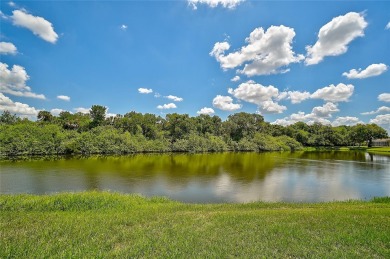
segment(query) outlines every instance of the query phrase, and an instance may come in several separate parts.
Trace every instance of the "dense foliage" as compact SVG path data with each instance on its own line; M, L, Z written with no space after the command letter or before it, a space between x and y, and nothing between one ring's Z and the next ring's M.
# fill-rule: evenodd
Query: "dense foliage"
M303 122L299 122L285 127L265 122L261 115L241 112L228 116L227 121L222 121L218 116L200 115L196 117L191 117L186 114L167 114L165 118L151 114L146 114L131 112L113 117L106 117L106 107L95 105L90 108L90 114L63 112L56 116L47 111L39 111L36 122L20 118L5 111L0 117L0 156L25 155L80 154L123 154L139 152L180 152L255 151L297 150L305 146L349 146L366 144L370 146L372 139L387 137L387 132L382 128L374 124L359 124L355 126L342 126L334 127L317 123L310 125Z

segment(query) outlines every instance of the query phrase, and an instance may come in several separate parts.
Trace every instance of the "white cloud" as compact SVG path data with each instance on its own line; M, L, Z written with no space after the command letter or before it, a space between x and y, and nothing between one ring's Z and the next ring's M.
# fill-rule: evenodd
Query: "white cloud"
M29 77L23 66L13 65L11 70L8 69L8 65L0 62L0 93L6 93L17 96L28 97L40 99L45 99L45 96L42 94L36 94L32 92L30 87L26 85L26 81L29 80Z
M294 29L282 25L280 26L271 26L266 31L261 27L257 28L251 32L249 37L245 40L248 44L247 46L243 46L240 50L225 55L225 51L230 50L230 44L227 42L216 42L209 55L214 56L224 70L244 66L242 70L237 71L248 76L261 75L265 75L283 73L289 70L284 68L291 63L297 63L304 59L304 55L295 55L291 46L295 33Z
M70 101L70 97L68 96L63 95L59 95L58 97L57 95L57 99L63 100L66 101Z
M174 103L171 103L167 104L159 105L158 104L157 109L170 109L177 108L177 107Z
M360 67L358 70L354 69L352 69L347 73L348 72L344 72L342 75L347 77L349 79L361 79L376 76L378 76L385 72L388 68L386 64L381 63L379 64L373 64L369 65L366 69L362 70Z
M55 32L51 23L43 18L38 16L34 16L25 12L22 10L14 10L12 15L11 17L14 25L26 28L32 31L33 33L34 34L38 36L44 40L54 44L57 41L58 37L57 33Z
M363 115L370 115L375 114L389 112L390 114L390 107L384 106L379 107L376 111L365 112L361 113Z
M305 60L306 65L312 65L317 64L322 61L324 57L329 56L337 56L347 52L348 48L348 44L356 38L364 36L364 30L367 26L367 23L364 18L364 15L355 12L351 12L341 16L335 17L328 23L323 26L320 30L318 34L318 39L316 43L312 46L306 46L307 56Z
M86 114L90 113L90 109L88 108L79 107L77 108L72 109L77 113L78 112L85 114Z
M379 95L378 98L379 101L388 102L390 102L390 93L383 93Z
M274 121L272 124L284 125L284 126L296 123L302 121L307 123L310 124L317 122L324 124L331 124L329 120L328 119L332 118L332 114L338 112L339 110L336 104L329 102L322 106L318 106L313 108L311 113L305 114L307 113L302 112L294 113L287 117Z
M57 116L62 112L63 112L67 111L62 109L56 108L52 109L51 108L50 112L52 115Z
M225 8L232 9L233 9L240 4L246 0L188 0L188 4L195 10L197 9L197 5L202 4L208 5L209 7L214 8L218 6L219 5Z
M298 91L290 91L286 92L282 92L278 95L277 100L290 99L292 104L296 104L300 103L305 100L310 98L311 96L311 94L310 93L306 91L302 92Z
M138 91L139 93L144 94L148 94L153 92L153 90L151 89L143 88L139 88Z
M119 27L123 30L126 31L128 27L127 25L123 24Z
M236 76L231 79L232 82L236 82L240 80L240 77L238 76Z
M267 100L269 101L264 101L261 106L258 107L258 113L263 114L268 114L281 113L287 109L287 107L282 105L280 105L272 100Z
M385 114L383 115L378 115L373 119L370 120L370 123L374 123L384 128L390 133L390 114Z
M0 54L13 54L13 55L17 53L17 49L15 45L9 42L0 42Z
M259 113L280 113L287 109L285 106L280 105L272 99L279 97L279 92L277 88L271 85L265 86L256 83L252 81L248 81L248 82L240 84L237 89L229 89L228 92L238 99L248 102L253 103L259 106Z
M358 124L363 124L363 123L359 118L355 117L346 116L344 117L338 117L332 122L332 126L339 126L343 125L348 126L352 126Z
M8 5L11 7L15 7L17 5L13 2L11 1L7 3L9 4Z
M221 109L219 110L232 111L237 110L241 108L241 105L239 104L235 104L233 103L233 99L229 96L225 96L217 95L213 100L213 106L216 108Z
M211 108L205 107L203 108L199 111L197 111L197 114L203 114L210 115L215 113L215 111Z
M165 98L175 101L175 102L179 102L183 101L183 98L171 95L167 95L169 96L165 96Z
M116 117L117 114L115 113L106 113L105 116L105 118Z
M286 117L284 118L275 120L275 121L270 124L274 124L283 126L287 126L293 124L294 124L294 122L290 120L288 120L290 119Z
M34 107L30 107L29 105L18 102L13 102L10 98L5 96L1 93L0 94L0 111L9 111L10 113L25 116L36 116L38 113L38 109L37 111Z
M264 86L260 84L256 83L252 81L248 81L250 82L242 83L235 90L231 89L231 88L227 91L235 97L242 100L259 105L261 105L263 102L268 101L274 98L278 97L279 92L277 88L271 85L267 86Z
M338 112L339 110L337 106L338 105L331 102L327 102L322 106L315 107L312 109L312 113L313 117L318 118L328 118L332 117L332 114Z
M7 20L10 18L6 15L0 10L0 18Z
M386 30L390 29L390 22L388 23L387 24L385 27Z
M318 99L322 99L326 101L335 102L343 102L348 101L349 97L353 94L354 88L354 86L350 84L347 85L340 83L336 86L332 84L326 87L319 89L312 94L310 98Z

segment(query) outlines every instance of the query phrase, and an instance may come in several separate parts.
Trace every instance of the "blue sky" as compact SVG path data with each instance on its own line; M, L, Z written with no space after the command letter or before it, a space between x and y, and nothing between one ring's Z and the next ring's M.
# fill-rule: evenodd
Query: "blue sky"
M34 118L39 110L47 110L57 114L63 109L71 112L86 111L94 104L105 105L111 114L124 114L130 111L163 115L175 112L195 116L200 113L216 114L224 119L230 114L241 111L262 114L267 121L284 125L298 121L353 125L357 123L376 123L390 130L390 1L293 1L185 0L179 1L50 1L1 2L0 52L1 56L0 110L8 110L19 115Z

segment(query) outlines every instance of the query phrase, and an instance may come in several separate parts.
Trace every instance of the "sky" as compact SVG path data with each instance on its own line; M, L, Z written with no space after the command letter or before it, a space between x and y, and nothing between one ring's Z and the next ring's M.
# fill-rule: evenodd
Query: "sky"
M174 1L0 1L0 111L7 110L19 116L34 119L39 111L46 110L58 115L62 111L87 112L92 105L102 105L108 108L108 115L123 114L133 111L164 116L169 113L218 115L223 119L237 111L262 114L266 121L276 124L287 125L300 121L309 123L319 122L335 126L362 123L375 123L390 131L390 1L291 1L207 0Z

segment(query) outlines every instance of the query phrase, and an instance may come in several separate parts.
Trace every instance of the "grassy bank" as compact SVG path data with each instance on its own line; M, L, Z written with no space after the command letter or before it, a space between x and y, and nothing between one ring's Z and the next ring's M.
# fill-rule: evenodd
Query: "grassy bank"
M390 257L390 198L383 198L367 202L357 201L308 204L264 203L240 204L203 205L184 204L161 198L146 199L138 196L107 193L90 192L78 194L63 194L46 196L19 195L15 196L1 195L0 201L0 258L87 257L227 257L235 256L250 257L385 257Z
M368 147L366 146L334 146L324 147L322 146L318 147L312 146L314 147L305 147L304 146L303 151L366 151Z
M376 148L371 148L367 149L367 152L372 153L382 154L386 154L390 155L390 147L374 147Z

